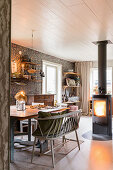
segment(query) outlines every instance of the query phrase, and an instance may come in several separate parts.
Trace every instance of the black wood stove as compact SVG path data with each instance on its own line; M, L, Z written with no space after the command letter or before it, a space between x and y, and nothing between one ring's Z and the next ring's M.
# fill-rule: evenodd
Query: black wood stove
M112 42L108 41L99 41L94 43L98 45L98 95L93 95L92 98L93 114L92 118L92 122L93 128L92 126L93 131L93 135L100 135L104 136L104 135L112 138L112 118L111 95L107 95L106 92L106 69L107 65L106 58L106 52L107 44Z

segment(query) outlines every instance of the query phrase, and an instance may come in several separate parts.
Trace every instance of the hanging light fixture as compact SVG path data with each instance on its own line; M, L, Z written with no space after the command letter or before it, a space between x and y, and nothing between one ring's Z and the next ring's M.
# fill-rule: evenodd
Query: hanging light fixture
M34 43L33 45L34 34L34 31L36 30L32 30L32 50L33 48ZM41 77L45 77L45 75L43 71L41 69L40 71L40 75ZM30 70L31 71L34 69Z
M35 69L33 65L28 71L27 69L28 73L32 74L35 73L36 73L37 69L36 71L36 67ZM33 41L34 33L33 35L34 31L33 29L32 31L32 50L33 48Z
M34 34L34 30L32 30L32 50L33 48L33 42Z

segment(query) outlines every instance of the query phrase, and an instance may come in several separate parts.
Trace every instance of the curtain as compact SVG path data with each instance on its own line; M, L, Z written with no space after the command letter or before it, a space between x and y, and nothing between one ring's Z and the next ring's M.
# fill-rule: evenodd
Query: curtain
M82 111L86 114L88 114L88 104L90 97L90 71L92 67L92 62L76 62L75 65L75 71L80 74L81 84L81 85L80 89L78 93L79 93L81 103L81 107Z

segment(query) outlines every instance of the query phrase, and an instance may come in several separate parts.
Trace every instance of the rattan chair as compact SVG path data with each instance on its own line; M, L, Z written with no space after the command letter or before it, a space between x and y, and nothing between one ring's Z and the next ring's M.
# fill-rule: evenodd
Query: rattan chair
M81 113L81 110L80 110L60 115L52 116L44 118L38 118L38 126L39 124L37 131L32 135L35 137L34 142L32 153L31 162L32 164L34 153L34 151L36 140L37 137L40 140L50 140L51 148L52 157L52 161L53 167L55 166L54 153L54 140L58 138L63 137L63 145L65 144L66 140L65 136L70 133L74 131L75 131L76 136L76 140L74 141L77 141L79 150L80 150L80 146L77 133L77 130L79 126L80 117ZM42 124L46 122L44 121L49 121L50 127L48 127L48 131L46 131L46 134L43 130Z

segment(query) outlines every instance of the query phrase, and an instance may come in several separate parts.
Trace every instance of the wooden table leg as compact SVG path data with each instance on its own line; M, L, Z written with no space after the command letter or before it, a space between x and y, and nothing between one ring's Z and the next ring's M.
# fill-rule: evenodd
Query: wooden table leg
M28 141L31 141L31 119L28 119Z
M10 118L10 162L14 162L14 120L15 122L14 118Z

